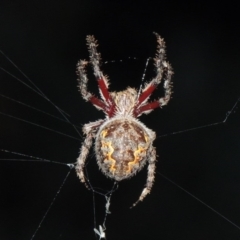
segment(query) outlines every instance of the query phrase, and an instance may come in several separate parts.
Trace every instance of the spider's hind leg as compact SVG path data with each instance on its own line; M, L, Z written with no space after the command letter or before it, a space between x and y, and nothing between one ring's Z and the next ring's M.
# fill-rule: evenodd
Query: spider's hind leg
M138 203L139 201L143 201L143 200L150 192L153 185L155 176L155 172L156 166L155 167L156 159L156 151L154 147L152 147L150 151L150 155L148 161L149 165L148 166L148 172L147 181L145 187L142 192L139 198L132 206L133 207L135 207Z
M89 190L89 186L87 185L84 173L84 169L85 163L86 160L93 142L93 138L95 138L95 133L97 128L102 124L103 120L97 120L99 121L92 122L83 126L83 131L85 135L86 133L86 137L82 145L80 150L80 154L78 158L77 159L76 167L75 168L78 176L81 182L85 184L85 185Z
M83 143L81 148L79 157L77 159L76 168L75 166L76 172L81 182L85 184L85 185L89 190L89 187L86 182L84 172L84 168L86 159L89 153L90 148L91 148L94 135L92 132L89 132L89 133L86 137Z

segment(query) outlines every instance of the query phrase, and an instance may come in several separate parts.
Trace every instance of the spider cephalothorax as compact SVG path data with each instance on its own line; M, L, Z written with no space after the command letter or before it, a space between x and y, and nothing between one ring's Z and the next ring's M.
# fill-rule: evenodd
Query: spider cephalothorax
M100 55L97 51L97 42L93 36L87 36L87 43L90 56L90 62L92 65L94 73L98 83L101 99L88 92L87 87L88 79L86 75L85 68L88 62L84 60L80 60L77 65L77 71L80 91L82 96L86 101L90 101L94 106L101 110L106 114L106 118L84 125L83 130L86 137L80 151L80 154L77 160L76 170L81 182L85 183L84 168L85 161L95 138L95 152L98 164L102 172L107 176L117 181L132 177L135 174L148 162L148 172L147 183L140 196L138 201L134 205L139 201L142 201L151 190L154 180L156 156L156 152L152 144L155 138L155 133L137 119L143 113L147 114L157 107L161 107L167 104L170 99L171 93L171 77L173 73L170 64L166 61L165 50L165 41L156 33L158 45L157 52L154 61L156 69L156 77L151 80L139 93L134 89L129 87L125 91L117 92L108 92L108 79L103 74L100 69ZM161 82L162 78L164 82L163 86L165 91L165 95L157 100L150 102L148 100L152 93Z

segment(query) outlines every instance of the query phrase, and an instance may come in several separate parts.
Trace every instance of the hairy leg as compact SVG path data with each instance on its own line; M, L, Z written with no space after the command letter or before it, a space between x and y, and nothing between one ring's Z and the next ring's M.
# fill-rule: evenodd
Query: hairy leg
M108 108L107 111L108 115L111 115L113 111L114 105L114 103L110 94L108 90L108 85L109 85L107 76L104 76L104 75L100 69L101 57L99 52L98 54L97 47L98 45L96 40L95 40L94 36L89 35L86 39L87 41L88 49L89 51L90 61L93 67L94 74L98 83L99 89L100 94L103 101L107 107Z
M77 159L76 167L75 168L78 176L81 182L84 183L87 188L88 188L88 184L87 186L84 173L85 160L86 161L88 155L93 142L93 139L95 136L96 129L101 125L104 120L97 120L99 121L92 122L83 126L83 131L86 136L86 137L82 145L80 150L80 154L78 158Z
M80 60L77 65L77 70L76 72L78 76L79 90L82 96L86 101L90 101L95 107L101 110L106 111L107 108L104 102L99 99L89 92L87 88L88 79L86 74L86 70L85 69L88 62L84 60Z
M150 192L154 182L155 175L155 171L156 165L155 167L156 161L156 151L154 147L152 147L149 158L148 162L149 162L148 168L148 172L147 181L145 187L142 192L138 200L134 203L132 207L136 206L137 205L139 201L143 201L143 200Z
M161 107L167 104L170 99L172 91L172 87L171 78L173 74L173 72L171 66L166 60L166 48L164 40L157 33L153 33L156 35L158 44L157 48L157 52L155 57L154 60L154 66L155 64L157 74L155 78L153 78L150 82L146 84L139 97L138 102L136 106L134 111L134 115L137 117L141 115L143 113L148 113L152 110L158 107ZM161 98L155 101L148 103L147 101L153 92L161 82L163 77L164 81L164 87L165 93L164 97Z

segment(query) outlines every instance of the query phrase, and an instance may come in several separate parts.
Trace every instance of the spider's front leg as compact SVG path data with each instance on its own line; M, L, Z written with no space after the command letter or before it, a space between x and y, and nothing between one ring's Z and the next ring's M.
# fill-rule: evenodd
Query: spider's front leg
M87 36L87 43L90 57L90 61L93 67L94 73L95 76L98 83L99 91L100 91L101 99L100 99L96 97L87 90L87 86L88 80L86 73L86 67L88 63L88 61L82 60L79 61L77 65L77 71L80 93L81 91L82 96L86 101L90 101L95 107L105 112L109 117L113 116L115 109L115 105L113 100L108 90L108 81L106 76L104 76L100 69L100 55L97 51L97 43L93 36Z
M77 64L77 70L76 72L78 76L79 89L82 96L86 101L90 101L95 107L101 110L106 111L106 107L105 103L96 97L91 93L88 91L87 87L88 79L86 73L86 67L88 63L86 60L80 60Z
M138 203L139 201L143 201L143 200L150 192L153 185L155 176L155 172L156 166L155 167L156 161L156 150L153 146L150 151L148 162L149 163L148 168L148 172L147 181L145 187L142 192L138 200L134 203L132 207L135 207Z
M97 47L98 45L96 40L95 40L94 36L89 35L86 39L87 41L88 48L90 60L91 63L93 68L94 74L98 83L100 93L101 97L105 104L107 109L106 110L107 114L110 116L114 115L113 114L115 105L113 100L109 93L108 89L108 85L109 85L107 76L105 76L102 72L100 68L101 60L101 56L99 52L98 54Z
M81 182L84 183L87 188L89 188L86 182L84 172L85 161L86 161L88 155L93 142L93 139L95 136L96 129L102 124L103 120L97 120L99 121L92 122L83 126L83 132L86 136L86 137L82 145L80 150L80 154L78 158L77 159L76 167L75 168L78 176Z
M160 37L157 33L153 33L156 35L157 39L158 46L157 47L157 51L156 55L154 59L154 64L157 72L156 77L151 80L145 87L139 97L138 102L136 106L134 111L134 115L137 117L141 115L143 113L148 113L152 110L158 107L161 107L165 105L169 102L171 96L172 90L172 85L171 78L173 74L173 71L171 66L169 62L166 61L166 48L164 39ZM163 97L156 100L152 102L147 102L149 98L153 92L161 82L163 78L164 82L164 85L163 85L165 93Z

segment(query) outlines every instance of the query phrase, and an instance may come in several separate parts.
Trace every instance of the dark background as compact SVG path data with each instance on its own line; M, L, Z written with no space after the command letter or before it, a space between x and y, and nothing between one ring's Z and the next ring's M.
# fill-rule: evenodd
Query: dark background
M99 41L99 49L104 60L117 60L138 57L136 61L127 60L103 66L104 72L110 76L112 90L123 90L128 86L139 87L146 58L155 55L156 41L152 32L156 31L166 40L168 58L174 69L174 93L169 105L141 118L145 124L156 132L158 137L154 144L157 148L158 157L157 170L203 201L236 224L240 226L240 134L239 130L240 112L238 108L231 114L226 123L174 135L170 133L222 121L240 96L239 81L240 75L239 10L235 1L156 1L43 1L0 1L0 49L11 58L22 71L58 106L71 115L71 121L79 125L105 117L88 103L83 101L78 91L75 70L76 61L88 58L87 48L85 44L85 36L92 33ZM109 216L106 223L108 240L126 239L175 239L195 240L220 239L229 240L240 239L240 230L158 174L151 194L134 209L128 209L139 196L146 180L146 169L130 180L123 181L112 197ZM0 165L0 240L30 240L59 189L70 168L65 165L50 163L1 160ZM67 124L1 97L0 102L0 130L1 148L20 153L64 163L73 163L78 156L82 138ZM95 239L94 231L92 194L80 182L73 169L33 240L72 239ZM0 75L0 93L6 96L38 108L61 118L61 116L52 105L1 70ZM106 190L111 188L112 182L106 178L98 171L93 153L91 153L88 162L88 172L90 180L93 184ZM105 201L103 197L96 195L97 225L102 224L104 212ZM2 55L0 66L19 78L26 80ZM74 139L7 116L3 113L38 124L75 137ZM26 159L26 157L0 152L2 159ZM96 83L90 74L89 88L96 93ZM162 94L161 87L155 93L155 98ZM151 66L147 76L151 76Z

